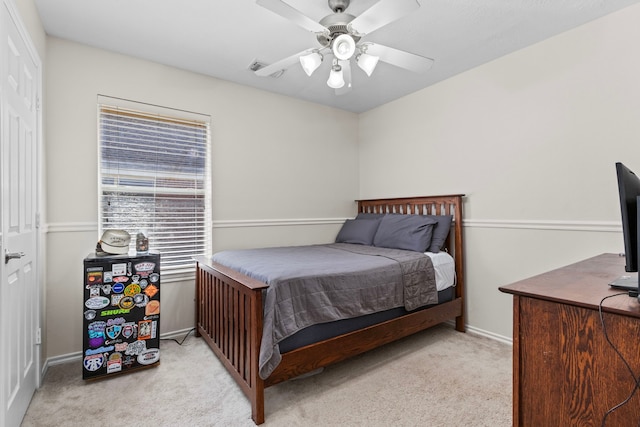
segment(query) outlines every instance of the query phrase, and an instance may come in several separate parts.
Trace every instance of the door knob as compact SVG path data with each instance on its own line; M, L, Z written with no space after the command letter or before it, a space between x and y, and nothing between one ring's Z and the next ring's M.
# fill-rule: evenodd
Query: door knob
M7 251L5 251L5 264L6 264L12 259L19 259L26 255L25 254L24 252L15 252L11 253Z

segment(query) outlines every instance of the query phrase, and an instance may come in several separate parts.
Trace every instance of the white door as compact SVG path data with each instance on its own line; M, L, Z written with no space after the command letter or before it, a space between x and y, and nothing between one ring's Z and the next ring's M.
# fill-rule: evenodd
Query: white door
M39 301L36 215L37 209L37 164L39 115L37 105L39 81L39 60L32 55L33 50L10 0L2 0L0 27L0 127L1 181L2 185L1 210L1 233L0 272L0 345L1 401L0 424L8 427L19 426L39 382L38 331Z

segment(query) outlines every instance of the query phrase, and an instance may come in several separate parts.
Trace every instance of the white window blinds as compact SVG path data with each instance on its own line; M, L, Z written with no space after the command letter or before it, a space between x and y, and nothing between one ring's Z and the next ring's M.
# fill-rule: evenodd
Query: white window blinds
M141 104L139 109L127 108L100 102L99 109L100 232L107 229L125 229L132 235L131 249L135 250L135 235L141 231L148 237L150 249L161 252L161 266L164 279L193 277L195 268L193 256L210 253L211 222L210 217L210 143L209 120L204 116L199 116L199 120L184 117L181 111L169 110L158 113L158 108ZM155 110L151 112L143 111L145 107Z

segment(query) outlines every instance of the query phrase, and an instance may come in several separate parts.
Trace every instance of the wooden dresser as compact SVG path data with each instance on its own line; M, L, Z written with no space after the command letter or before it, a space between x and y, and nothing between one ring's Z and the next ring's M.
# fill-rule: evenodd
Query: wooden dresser
M607 342L600 319L598 307L603 297L621 292L609 289L608 282L624 274L624 258L613 254L604 254L502 287L501 291L513 295L513 425L526 427L579 426L600 426L606 412L626 399L634 389L634 380L621 359ZM607 299L603 304L604 319L608 336L628 362L636 377L640 376L640 304L637 298L622 295ZM640 426L640 390L637 390L629 402L607 416L606 426Z

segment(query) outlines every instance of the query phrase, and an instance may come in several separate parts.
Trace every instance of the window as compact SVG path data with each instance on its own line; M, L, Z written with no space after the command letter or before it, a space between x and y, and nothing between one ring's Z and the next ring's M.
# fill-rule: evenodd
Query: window
M123 101L111 98L99 97L99 175L100 195L99 206L101 231L108 229L125 229L132 235L131 249L135 249L135 239L138 232L143 232L148 237L150 249L161 252L161 267L164 280L191 278L195 275L195 263L191 257L209 253L211 248L210 191L210 120L208 116Z

